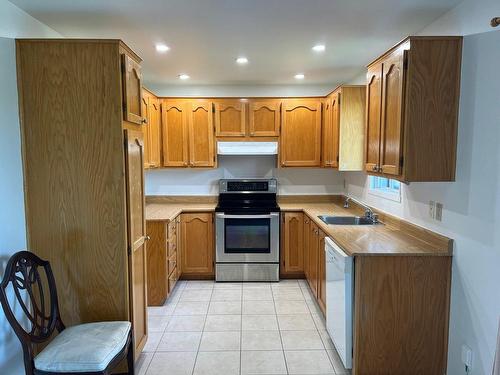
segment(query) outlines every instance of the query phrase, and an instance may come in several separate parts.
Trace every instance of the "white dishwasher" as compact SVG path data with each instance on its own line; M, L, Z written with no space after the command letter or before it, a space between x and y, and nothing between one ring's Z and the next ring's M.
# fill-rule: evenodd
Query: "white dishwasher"
M325 241L326 277L326 318L327 330L346 369L352 369L353 324L353 279L354 275L353 258L344 253L337 244L327 237Z

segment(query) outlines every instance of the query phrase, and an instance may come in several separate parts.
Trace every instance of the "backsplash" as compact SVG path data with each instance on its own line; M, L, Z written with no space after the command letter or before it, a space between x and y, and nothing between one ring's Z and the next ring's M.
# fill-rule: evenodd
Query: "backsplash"
M302 194L337 194L343 192L344 184L344 174L333 169L317 168L277 168L276 156L218 156L218 169L162 169L145 171L146 195L218 195L218 181L222 178L269 178L274 177L278 179L279 194L285 195Z

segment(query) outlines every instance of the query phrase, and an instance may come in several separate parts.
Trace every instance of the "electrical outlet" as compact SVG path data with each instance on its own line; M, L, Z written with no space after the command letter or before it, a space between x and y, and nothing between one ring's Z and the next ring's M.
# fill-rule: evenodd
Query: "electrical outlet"
M433 201L429 201L429 217L433 219L435 218L435 211L436 203Z
M443 205L442 203L436 202L435 209L435 219L438 221L442 221L442 217Z
M471 348L466 345L462 345L461 359L463 364L465 365L465 373L469 373L472 368L473 353Z

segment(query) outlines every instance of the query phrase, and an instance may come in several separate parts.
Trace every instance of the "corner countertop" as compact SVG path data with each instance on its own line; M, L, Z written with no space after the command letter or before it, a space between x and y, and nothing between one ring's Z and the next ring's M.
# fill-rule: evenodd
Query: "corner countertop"
M380 221L384 224L355 226L327 225L318 218L319 215L330 215L353 216L362 214L362 210L353 204L351 208L347 209L334 202L285 202L279 204L282 212L302 212L308 215L320 229L348 254L352 256L368 256L372 255L385 256L395 255L400 256L451 256L453 240L415 225L380 212ZM146 208L146 221L171 221L182 212L213 212L216 206L216 202L207 202L200 198L199 204L190 198L189 202L147 203Z

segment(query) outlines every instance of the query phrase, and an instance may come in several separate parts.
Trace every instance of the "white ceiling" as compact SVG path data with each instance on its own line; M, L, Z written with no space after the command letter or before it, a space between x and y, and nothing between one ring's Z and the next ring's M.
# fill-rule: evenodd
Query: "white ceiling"
M17 6L66 37L105 38L118 38L123 40L144 59L144 78L146 83L156 87L163 85L316 85L335 84L348 81L361 72L367 63L407 35L417 32L457 4L461 0L141 0L10 0ZM157 42L166 43L172 50L160 55L154 50ZM326 43L326 51L321 54L314 53L310 48L317 43ZM246 66L238 66L234 59L242 54L250 60ZM189 81L180 81L177 77L182 72L192 76ZM300 71L307 77L299 82L292 77Z

